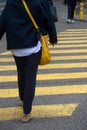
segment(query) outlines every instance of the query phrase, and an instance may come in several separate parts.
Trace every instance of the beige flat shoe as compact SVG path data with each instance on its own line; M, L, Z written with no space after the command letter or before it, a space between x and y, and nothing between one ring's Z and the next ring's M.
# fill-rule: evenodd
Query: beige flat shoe
M28 115L24 114L22 118L22 122L26 123L26 122L30 121L33 117L31 114L32 113L26 114Z

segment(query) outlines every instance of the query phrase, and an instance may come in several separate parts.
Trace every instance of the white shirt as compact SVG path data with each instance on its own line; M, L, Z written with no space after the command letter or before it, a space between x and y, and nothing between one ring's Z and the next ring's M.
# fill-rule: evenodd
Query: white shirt
M41 47L41 42L39 40L38 43L35 47L21 49L12 49L11 51L14 56L21 57L31 55L31 54L39 52L39 51Z

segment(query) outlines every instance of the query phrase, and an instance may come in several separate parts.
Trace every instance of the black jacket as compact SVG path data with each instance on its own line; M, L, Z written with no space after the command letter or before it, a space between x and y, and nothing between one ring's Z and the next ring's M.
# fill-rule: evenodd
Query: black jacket
M7 0L7 2L4 10L1 16L0 17L0 40L5 32L6 32L7 44L7 49L19 49L32 47L36 46L38 39L38 33L34 26L33 25L22 3L22 0ZM26 0L27 3L31 12L35 19L37 23L40 28L41 33L46 34L48 33L49 37L50 44L51 43L55 43L57 42L57 38L56 29L54 23L53 23L49 7L49 2L46 0Z

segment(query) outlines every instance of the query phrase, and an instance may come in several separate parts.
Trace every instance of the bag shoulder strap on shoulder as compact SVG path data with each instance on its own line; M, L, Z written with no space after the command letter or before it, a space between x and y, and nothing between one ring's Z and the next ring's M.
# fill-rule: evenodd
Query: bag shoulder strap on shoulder
M34 19L34 18L31 13L29 8L25 0L22 0L22 2L28 15L30 18L35 28L39 31L39 28L35 20Z

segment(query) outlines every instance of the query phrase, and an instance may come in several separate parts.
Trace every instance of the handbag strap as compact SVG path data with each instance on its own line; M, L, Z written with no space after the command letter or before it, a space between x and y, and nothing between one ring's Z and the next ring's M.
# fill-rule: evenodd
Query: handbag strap
M31 13L29 8L25 0L22 0L22 2L28 15L30 18L35 28L39 31L39 28L35 20L34 19L34 18Z

